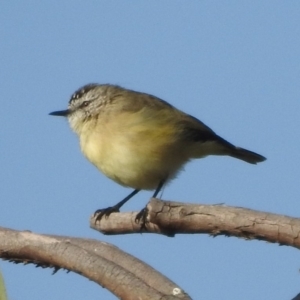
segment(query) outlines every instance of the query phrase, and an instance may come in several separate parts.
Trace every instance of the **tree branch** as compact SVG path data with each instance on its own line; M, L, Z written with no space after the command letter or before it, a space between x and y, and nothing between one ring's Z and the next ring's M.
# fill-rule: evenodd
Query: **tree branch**
M60 236L35 234L28 231L17 231L0 227L0 258L17 263L33 263L41 267L53 267L55 272L61 268L78 273L106 288L122 299L191 299L181 288L143 262L122 251L116 247L100 241ZM246 239L256 239L300 248L300 219L241 208L218 205L197 205L151 199L147 206L148 212L146 227L142 232L163 234L169 236L173 236L177 233L205 233L215 236L220 235L233 236ZM90 223L91 227L106 234L141 233L141 225L135 222L136 213L113 213L109 217L95 223L95 218L91 216Z
M118 297L122 299L191 299L181 288L164 276L145 263L124 252L112 245L94 240L82 239L77 238L45 235L41 235L26 231L22 232L0 227L0 258L8 260L17 263L32 263L42 267L53 267L55 272L61 268L80 274L106 288Z
M228 236L234 236L239 238L263 240L268 242L300 248L300 219L242 208L219 205L199 205L159 200L152 198L147 206L148 214L146 226L146 230L141 230L141 225L135 222L136 213L113 213L108 218L104 218L96 222L93 215L90 220L90 227L105 234L122 234L146 232L163 234L171 237L179 233L191 234L202 233L209 234L213 236L223 235Z

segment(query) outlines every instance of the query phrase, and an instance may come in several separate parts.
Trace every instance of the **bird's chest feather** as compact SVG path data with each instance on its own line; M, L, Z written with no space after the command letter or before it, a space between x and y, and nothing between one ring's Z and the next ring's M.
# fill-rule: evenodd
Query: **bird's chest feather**
M130 181L135 181L144 174L148 172L146 170L155 168L155 163L160 161L159 152L146 137L142 142L137 135L136 136L132 130L129 132L120 132L114 131L114 134L108 132L95 134L86 139L81 139L81 147L82 151L87 158L91 162L105 175L123 185L133 185Z
M181 166L183 162L181 157L176 154L177 150L175 147L166 145L166 136L157 134L156 130L143 129L140 125L136 127L114 129L112 130L107 129L91 135L87 138L80 140L82 152L98 169L108 177L123 185L141 189L154 189L160 180L164 180L176 172Z

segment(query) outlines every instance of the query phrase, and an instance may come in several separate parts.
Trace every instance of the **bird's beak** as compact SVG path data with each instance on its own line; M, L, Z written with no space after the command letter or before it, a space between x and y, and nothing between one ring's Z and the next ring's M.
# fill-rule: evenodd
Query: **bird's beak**
M56 116L60 116L67 117L70 113L72 111L68 110L65 110L61 111L55 111L48 114L51 115Z

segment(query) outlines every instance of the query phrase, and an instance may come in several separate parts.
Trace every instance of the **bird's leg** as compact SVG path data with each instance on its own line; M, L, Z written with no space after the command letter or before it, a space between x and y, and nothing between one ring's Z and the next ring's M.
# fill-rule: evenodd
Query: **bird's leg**
M94 216L96 216L95 222L98 220L102 220L100 219L104 216L107 218L111 213L115 212L119 212L119 209L129 200L141 190L137 189L132 192L120 202L113 206L102 209L99 209L95 211Z
M148 213L147 207L145 207L136 215L135 222L138 223L141 221L141 229L146 228L145 226L146 222L146 218ZM156 197L162 188L165 182L165 180L161 180L163 181L160 181L152 197L152 198L156 198Z
M165 182L165 180L164 180L160 182L159 183L159 184L152 197L152 198L156 198L156 197L162 188Z

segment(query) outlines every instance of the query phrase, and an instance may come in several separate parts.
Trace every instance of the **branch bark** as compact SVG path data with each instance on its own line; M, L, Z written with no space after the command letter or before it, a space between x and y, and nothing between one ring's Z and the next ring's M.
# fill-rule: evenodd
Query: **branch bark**
M37 234L27 231L17 231L0 227L0 258L8 260L17 263L22 263L26 264L31 263L41 267L53 267L55 272L61 268L78 273L106 288L121 299L171 299L169 300L183 299L187 300L191 298L177 285L145 263L122 251L118 248L110 244L94 240L50 235L43 235Z
M60 236L35 234L29 231L17 231L0 227L0 258L17 263L33 263L41 267L53 267L55 272L61 268L78 273L106 288L121 299L191 299L181 288L145 263L124 252L112 245L94 240ZM214 236L222 235L231 236L247 239L256 239L300 248L300 219L247 209L217 205L197 205L151 199L147 206L148 214L146 228L141 230L141 225L135 222L136 213L113 213L109 217L96 222L93 215L90 220L91 227L105 234L123 234L144 232L149 233L156 233L173 236L177 233L205 233Z
M96 222L93 215L90 219L90 227L107 235L116 234L124 234L145 232L146 233L157 233L166 235L172 237L177 233L186 234L204 233L214 236L222 235L229 236L234 236L239 238L263 240L268 242L300 248L300 219L265 212L261 212L249 209L219 205L199 205L165 201L153 198L147 205L148 212L146 229L141 229L141 225L135 222L136 213L113 213L108 218L104 218Z

